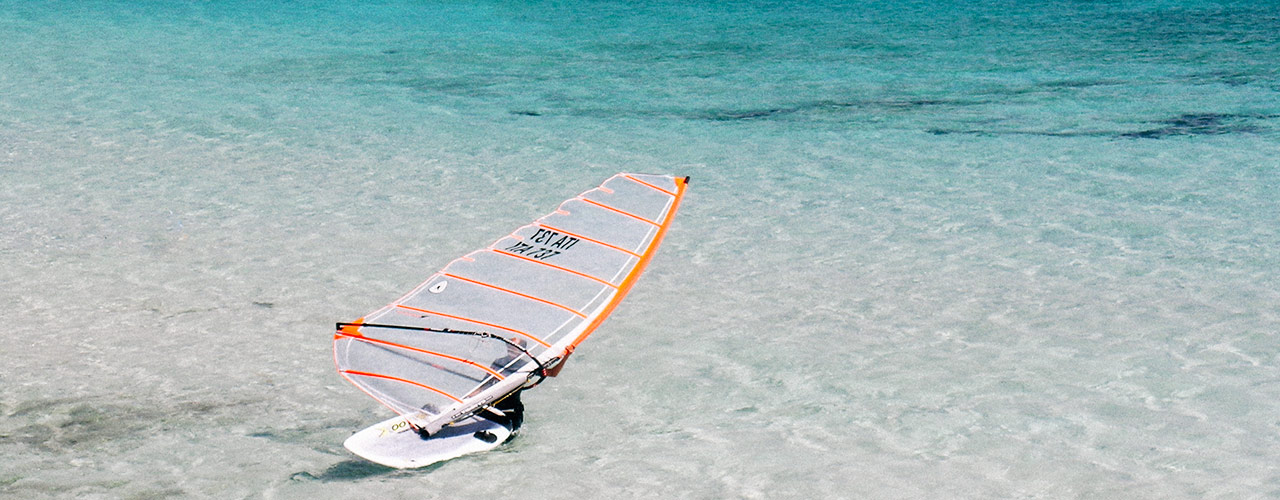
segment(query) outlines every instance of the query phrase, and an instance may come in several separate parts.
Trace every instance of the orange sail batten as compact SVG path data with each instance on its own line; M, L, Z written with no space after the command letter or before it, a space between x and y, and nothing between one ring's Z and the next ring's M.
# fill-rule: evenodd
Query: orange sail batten
M368 337L356 334L356 335L341 332L336 335L349 337L357 341L380 345L438 357L459 363L472 366L496 377L500 380L504 377L498 372L467 359L442 353L427 350L383 340Z
M461 404L462 400L441 390L415 381L393 376L375 373L350 370L342 370L341 373L345 374L389 380L411 385L431 391L435 393L446 397Z

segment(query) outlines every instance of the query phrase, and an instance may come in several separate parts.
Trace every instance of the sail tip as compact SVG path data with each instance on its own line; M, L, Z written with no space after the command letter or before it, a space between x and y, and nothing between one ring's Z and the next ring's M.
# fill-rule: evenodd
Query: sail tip
M353 322L340 322L336 323L335 328L337 333L349 336L361 336L359 329L364 322L364 318L363 317Z

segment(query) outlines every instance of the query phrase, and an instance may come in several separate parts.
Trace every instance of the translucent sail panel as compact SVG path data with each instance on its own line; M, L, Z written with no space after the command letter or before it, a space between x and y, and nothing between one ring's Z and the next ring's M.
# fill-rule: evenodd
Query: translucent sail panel
M611 209L596 202L591 202L581 199L574 199L562 205L561 210L538 221L546 228L569 235L580 235L602 245L635 255L642 254L647 244L656 235L659 225L644 218L634 217L630 213Z
M659 179L652 176L623 175L611 178L599 188L585 193L581 198L588 203L595 204L612 211L647 222L655 226L661 224L672 200L676 195L676 189L671 178ZM649 180L645 181L646 176Z
M547 225L536 223L520 229L495 244L492 251L508 256L536 262L544 267L548 267L606 287L617 287L625 276L640 260L639 253L577 233L570 234L561 229L554 229ZM584 284L583 289L591 289L590 285ZM592 233L596 236L600 236L597 231Z
M335 340L335 360L343 376L372 396L386 403L400 413L424 412L428 415L437 415L479 392L489 385L514 375L532 360L512 345L497 339L470 335L373 327L368 325L358 328L348 327L337 332ZM423 377L424 369L433 371L437 376ZM376 371L359 369L359 367L376 367Z
M494 339L440 338L440 334L375 328L375 324L479 332L510 340L543 363L564 354L568 347L584 338L622 297L653 251L673 215L685 184L669 176L618 174L598 187L563 202L557 210L486 247L455 260L404 297L362 319L363 326L346 328L335 337L335 354L340 372L349 380L400 413L424 411L428 415L458 415L466 412L468 405L483 404L485 391L515 389L506 379L528 377L536 365L526 356L501 369L494 367L505 348L490 345Z

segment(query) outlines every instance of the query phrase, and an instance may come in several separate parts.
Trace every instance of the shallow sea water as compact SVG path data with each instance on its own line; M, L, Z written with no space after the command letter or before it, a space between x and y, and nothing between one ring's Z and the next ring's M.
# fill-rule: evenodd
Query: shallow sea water
M11 498L1044 498L1280 498L1280 103L1280 8L1258 2L859 2L296 2L0 1L0 316L10 328L0 349L0 497ZM341 448L343 438L389 413L339 378L332 366L329 329L397 298L458 255L482 247L620 170L692 175L691 190L663 247L630 296L579 351L561 376L526 394L527 426L517 440L497 450L417 471L395 471L361 462Z

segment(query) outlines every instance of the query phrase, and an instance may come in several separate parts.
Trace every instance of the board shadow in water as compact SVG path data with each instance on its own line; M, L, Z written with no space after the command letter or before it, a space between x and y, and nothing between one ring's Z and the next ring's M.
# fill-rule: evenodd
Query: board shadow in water
M293 474L290 478L296 481L318 481L325 482L348 481L356 481L368 478L393 474L401 470L384 466L361 460L352 459L335 463L319 474L314 474L304 471Z

